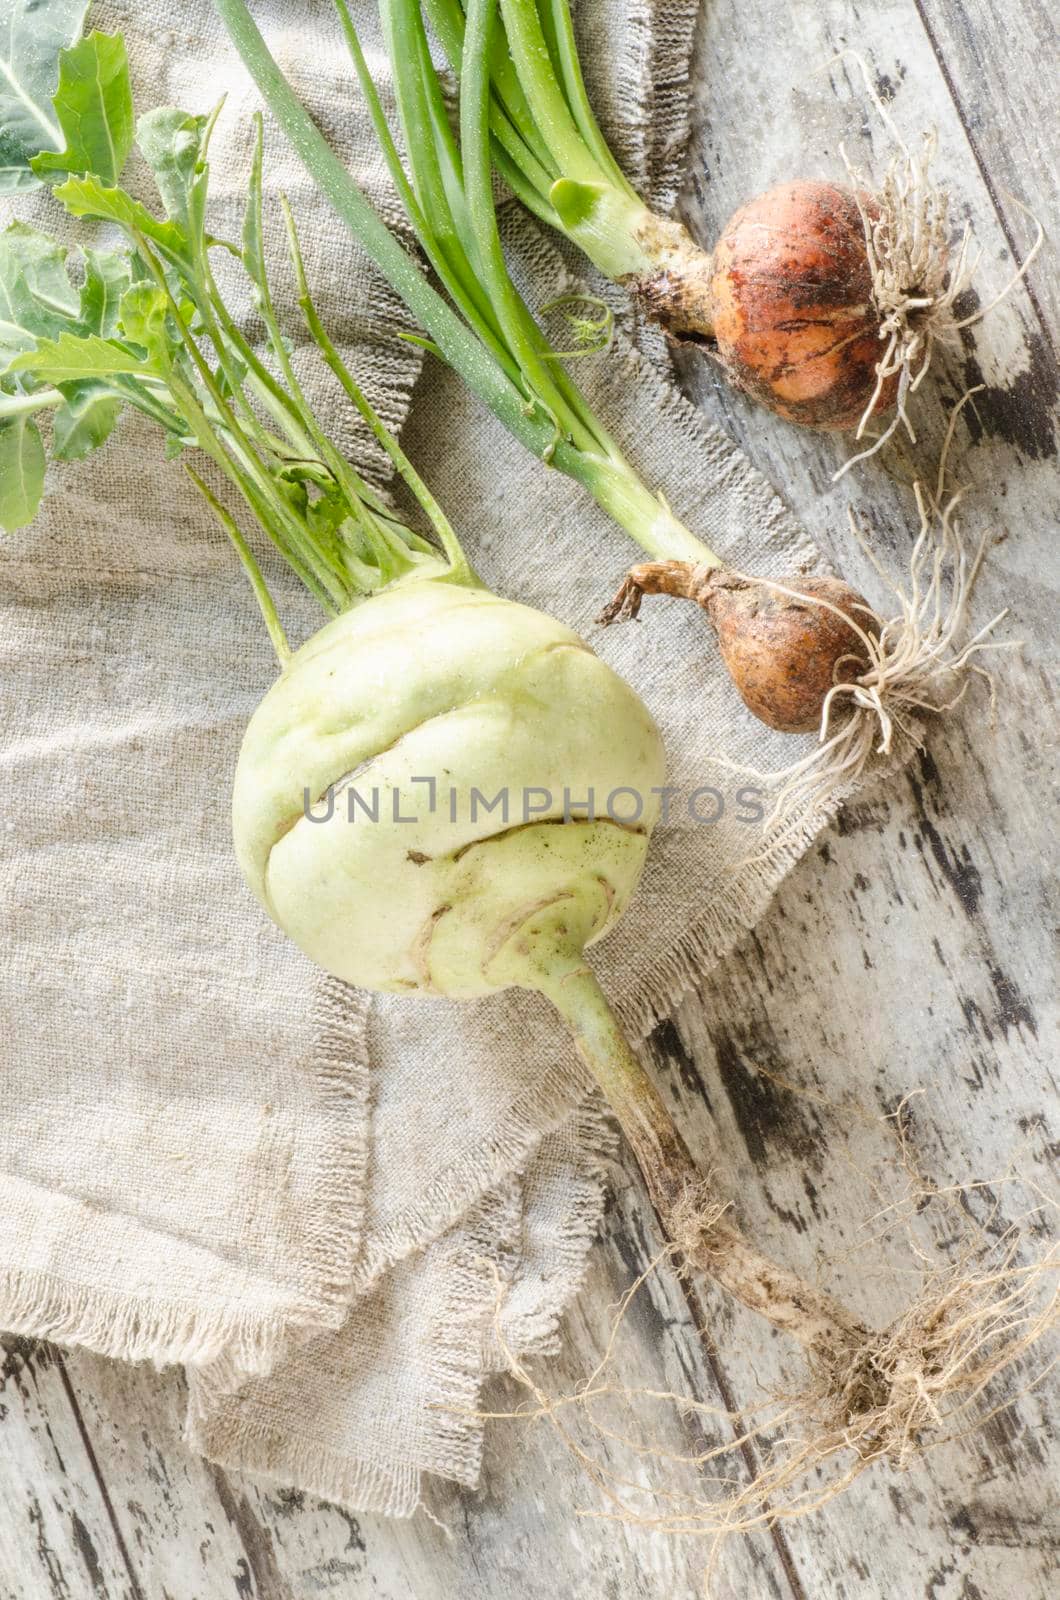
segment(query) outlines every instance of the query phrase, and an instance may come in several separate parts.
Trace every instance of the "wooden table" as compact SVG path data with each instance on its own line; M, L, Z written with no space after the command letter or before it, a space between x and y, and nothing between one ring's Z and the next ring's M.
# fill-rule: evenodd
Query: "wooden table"
M651 1041L658 1078L699 1153L710 1153L744 1220L776 1256L811 1272L819 1254L839 1261L837 1285L872 1319L894 1310L894 1281L862 1222L901 1189L883 1116L912 1090L912 1152L936 1184L980 1183L922 1218L922 1237L952 1250L954 1214L999 1228L1027 1206L1023 1190L996 1180L1012 1166L1045 1184L1051 1099L1050 969L1044 871L1048 837L1049 685L1042 665L1057 607L1049 588L1056 510L1056 255L1048 250L1019 289L940 364L938 381L918 409L924 463L937 451L946 409L969 384L987 383L957 433L955 472L974 486L967 527L997 529L975 606L981 620L1010 605L1009 635L1026 640L1023 654L995 658L1000 707L995 728L979 688L930 737L930 750L883 791L851 809L790 876L767 917ZM325 1595L400 1600L631 1600L698 1595L705 1547L573 1514L602 1504L549 1430L499 1423L490 1428L481 1490L438 1498L448 1536L426 1519L390 1524L226 1475L187 1454L179 1439L183 1381L48 1347L10 1343L0 1375L0 1594L4 1600L304 1600ZM1013 194L1054 220L1057 178L1048 147L1056 45L1042 0L793 0L707 0L695 52L695 139L683 211L708 238L741 200L785 176L840 174L839 140L869 136L878 166L887 146L852 63L821 67L841 47L857 47L907 136L933 121L940 134L939 172L984 248L980 283L999 288L1031 233ZM973 1438L940 1447L905 1475L879 1467L816 1517L728 1544L715 1574L713 1595L760 1600L1034 1600L1057 1591L1056 1526L1050 1519L1041 1391L1022 1397ZM844 572L880 602L881 587L847 529L846 506L854 506L887 567L900 572L910 548L910 450L901 447L831 487L841 447L776 423L729 392L696 353L679 362L687 392L736 437ZM754 1320L703 1286L687 1299L665 1271L650 1280L626 1326L618 1367L625 1382L682 1389L721 1407L747 1403L793 1366ZM635 1173L627 1163L550 1381L558 1390L582 1378L598 1357L615 1301L658 1243ZM692 1322L698 1304L713 1330L716 1354L704 1364ZM489 1398L502 1407L516 1392L501 1382ZM739 1476L754 1465L747 1451L730 1470Z

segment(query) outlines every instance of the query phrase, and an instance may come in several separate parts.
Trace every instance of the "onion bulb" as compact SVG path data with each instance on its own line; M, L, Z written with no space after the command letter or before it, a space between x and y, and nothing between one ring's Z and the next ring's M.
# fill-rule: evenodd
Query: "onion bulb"
M717 355L731 380L784 419L820 428L846 430L856 428L870 406L877 383L883 314L876 302L858 199L868 211L875 202L830 183L801 181L772 188L737 211L724 230L713 252L710 287ZM881 389L872 410L888 410L898 393L896 376Z
M601 621L637 617L644 594L665 594L695 601L703 609L714 630L725 667L746 706L763 723L783 733L811 732L819 729L830 692L839 684L852 682L870 666L869 638L878 633L879 619L864 598L839 578L802 575L778 580L756 579L722 569L674 561L643 563L633 567Z
M805 180L778 185L742 206L725 226L712 254L701 251L684 231L681 246L672 248L664 264L634 285L643 303L676 339L703 344L714 354L732 382L786 420L818 428L844 430L857 428L867 412L890 409L898 395L896 374L877 389L884 312L876 300L862 212L871 217L879 210L872 198L830 183Z

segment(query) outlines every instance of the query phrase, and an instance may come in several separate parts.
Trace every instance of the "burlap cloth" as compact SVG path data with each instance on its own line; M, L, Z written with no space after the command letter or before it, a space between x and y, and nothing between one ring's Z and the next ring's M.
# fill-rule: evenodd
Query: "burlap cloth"
M261 1471L355 1507L408 1515L420 1502L424 1472L475 1482L482 1425L468 1415L497 1348L487 1331L501 1278L506 1337L517 1350L547 1349L578 1282L602 1204L601 1166L611 1136L564 1035L542 1001L515 993L470 1006L415 999L374 1001L320 975L267 921L241 882L229 844L229 787L243 725L274 674L268 641L234 555L147 423L128 417L102 454L51 470L44 513L0 552L2 969L0 984L0 1327L129 1359L185 1364L191 1377L190 1444L226 1466ZM771 769L804 747L769 735L741 709L693 609L657 600L644 624L601 631L592 620L634 550L580 490L523 453L452 377L432 364L415 387L421 352L392 336L409 319L378 285L275 131L267 141L267 194L289 193L324 316L389 421L400 426L412 401L406 441L488 582L575 625L640 691L665 731L676 798L630 915L597 955L602 977L635 1040L756 920L813 826L772 862L740 867L759 837L734 802L739 781L710 764L711 753ZM607 358L578 362L577 374L645 477L736 566L781 574L813 556L774 494L727 439L703 423L669 382L659 342L626 325ZM582 0L579 13L593 95L625 165L658 207L673 204L684 140L684 83L696 7L691 0ZM212 147L214 232L234 234L245 193L254 94L204 0L93 6L92 24L126 32L139 109L169 102L198 111L229 95ZM268 2L254 11L303 98L373 193L386 191L328 4ZM508 213L513 255L539 306L565 284L556 243ZM292 637L316 627L312 603L277 565L266 566ZM313 392L335 437L362 461L371 453L330 387L315 376ZM702 784L717 785L729 804L716 826L693 824L683 797ZM59 210L45 195L17 209L55 230ZM355 16L375 41L374 7L361 0Z

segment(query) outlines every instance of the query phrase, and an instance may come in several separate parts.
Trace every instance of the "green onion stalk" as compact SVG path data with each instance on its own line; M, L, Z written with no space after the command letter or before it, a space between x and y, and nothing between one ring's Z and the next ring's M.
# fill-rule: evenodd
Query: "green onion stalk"
M679 221L656 214L638 194L615 159L594 115L584 82L568 0L422 0L422 9L454 69L477 96L485 91L492 161L514 194L542 221L571 239L606 277L627 284L648 301L670 293L669 324L676 331L710 338L709 305L695 303L705 290L710 260ZM408 8L384 5L382 10L406 12Z
M948 199L930 180L931 141L920 156L907 151L865 72L867 90L899 150L878 192L848 166L849 185L799 179L777 185L744 204L725 225L712 250L701 246L679 220L653 212L630 184L601 133L586 90L568 0L421 0L433 30L463 81L487 79L489 132L494 164L515 194L537 217L569 238L604 275L626 286L636 304L675 340L703 347L737 387L790 422L865 436L870 419L898 406L884 436L907 420L906 403L926 375L936 345L956 340L955 298L969 281L966 244L951 261Z
M489 152L467 176L445 120L440 87L430 63L417 7L408 7L407 24L417 23L411 43L395 40L399 92L408 141L416 149L411 180L406 175L347 9L340 5L338 11L381 149L418 239L448 298L442 297L386 227L320 133L282 75L242 0L216 0L216 8L271 110L317 183L355 238L427 332L433 345L515 436L535 454L580 483L652 555L720 566L720 559L679 521L662 498L644 485L564 370L512 285L503 262L489 187Z
M471 0L464 20L459 143L452 135L418 0L382 0L381 7L408 164L404 167L345 1L334 0L356 75L396 191L442 292L431 283L378 216L285 81L243 0L215 0L215 6L260 91L315 181L352 234L426 331L428 342L517 438L543 461L579 482L651 557L631 569L602 620L637 616L643 594L665 594L700 605L717 637L724 664L752 714L782 732L805 732L820 729L833 689L869 665L870 608L861 596L837 580L800 577L769 586L727 570L720 559L677 518L664 498L643 483L569 374L511 281L501 244L491 182L491 143L497 118L489 67L502 45L494 0Z

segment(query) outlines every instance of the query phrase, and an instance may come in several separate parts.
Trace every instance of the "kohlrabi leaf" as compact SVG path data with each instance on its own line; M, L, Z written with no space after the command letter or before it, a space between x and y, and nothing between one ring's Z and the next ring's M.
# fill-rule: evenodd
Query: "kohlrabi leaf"
M40 433L30 416L22 414L0 419L0 527L10 532L29 524L36 514L43 490L45 463L45 455Z
M131 233L137 233L175 254L180 254L186 243L183 230L172 222L160 222L140 203L119 188L106 186L92 176L70 177L55 189L55 195L71 215L78 217L91 217L115 222Z
M149 282L133 284L122 298L119 315L119 326L124 337L145 349L153 363L163 368L167 366L179 343L179 335L170 323L170 304L167 296L159 286Z
M32 171L41 178L57 174L94 174L107 185L118 181L133 141L133 105L124 38L94 32L74 46L62 52L59 59L59 85L53 99L54 112L62 130L65 146L58 151L44 150L32 159Z
M262 187L263 123L260 111L254 115L255 142L248 187L248 200L244 218L242 238L242 257L245 268L259 293L266 288L265 267L262 232Z
M0 0L0 194L40 187L40 179L30 170L30 161L39 151L60 149L65 139L52 103L59 76L59 53L79 39L87 6L86 0Z
M115 374L149 375L153 369L151 361L126 349L114 342L93 335L79 337L64 332L57 340L41 339L35 349L18 355L8 368L11 374L27 373L44 382L57 384L91 377L104 377Z
M128 254L117 251L101 251L87 248L83 250L85 274L80 293L80 321L85 331L95 333L106 339L116 332L121 298L133 282L136 270L143 267L138 258L135 262Z
M168 218L177 223L190 235L201 224L201 209L196 191L201 174L200 161L203 136L207 121L206 117L190 115L174 108L160 107L139 118L136 131L137 144L152 170Z
M0 372L19 353L32 348L39 337L56 335L76 325L79 312L79 296L70 283L65 264L67 249L24 224L15 222L0 235Z
M56 460L79 460L103 443L111 432L123 407L124 401L105 384L91 380L64 387L65 401L53 414L51 452Z

